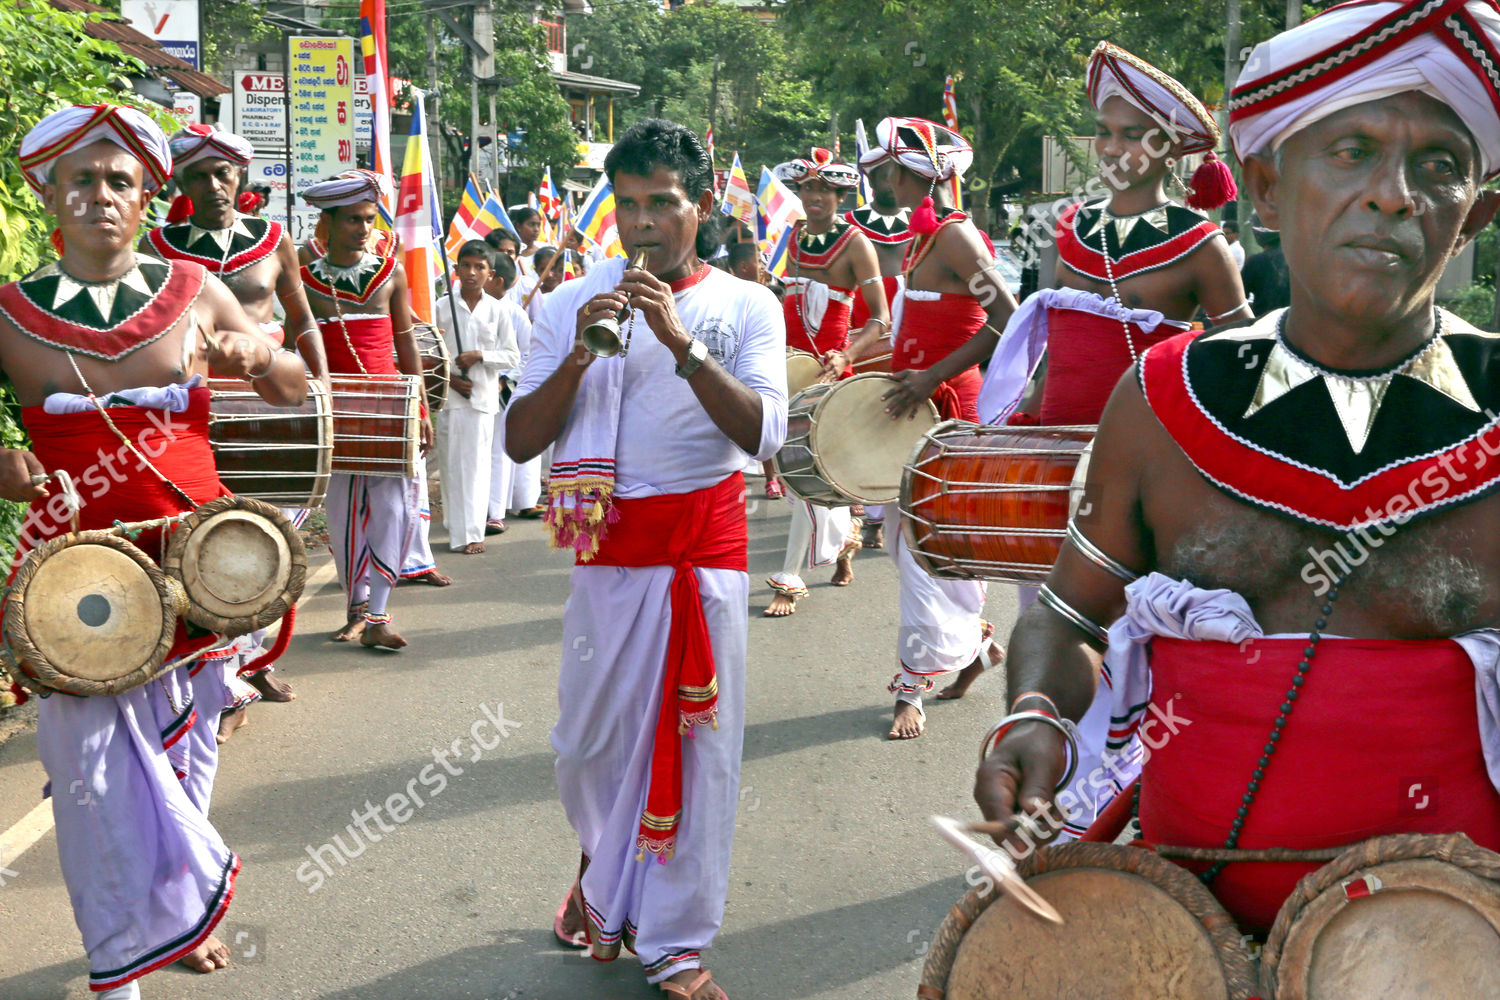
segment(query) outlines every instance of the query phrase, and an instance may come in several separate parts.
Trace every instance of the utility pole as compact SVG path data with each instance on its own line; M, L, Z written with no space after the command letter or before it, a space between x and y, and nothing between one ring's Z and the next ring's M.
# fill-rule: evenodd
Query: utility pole
M1286 5L1286 13L1285 20L1287 30L1299 25L1302 21L1302 5L1300 0L1287 0Z
M1225 105L1216 113L1222 131L1228 128L1228 98L1243 68L1241 6L1241 0L1226 0L1225 65ZM1249 235L1248 219L1250 206L1247 198L1242 196L1236 199L1234 217L1240 228L1242 241L1246 241L1248 253L1253 245L1253 239L1245 240ZM1225 157L1235 174L1240 174L1233 157ZM1243 186L1243 175L1236 177L1237 182ZM1293 0L1288 0L1289 8Z
M473 90L473 117L475 124L474 135L477 144L479 107L479 81L483 80L490 97L488 132L492 139L491 149L494 174L486 179L495 186L499 187L499 153L497 124L495 118L494 80L495 74L494 46L495 41L493 0L483 0L474 7L473 35L475 40L484 51L483 57L475 53L473 64L475 83Z
M436 19L429 17L426 24L427 38L427 57L429 69L429 90L433 95L433 107L432 118L435 125L436 142L431 145L433 160L433 173L438 182L440 195L444 180L441 166L443 159L444 136L441 125L441 95L439 91L436 51Z

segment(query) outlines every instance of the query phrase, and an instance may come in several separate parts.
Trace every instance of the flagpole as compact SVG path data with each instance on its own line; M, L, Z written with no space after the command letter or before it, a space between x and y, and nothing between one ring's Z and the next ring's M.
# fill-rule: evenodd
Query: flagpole
M541 285L565 250L560 246L549 260L547 264L539 275L537 284L528 293L523 302L523 308L528 307L532 299L540 289ZM572 229L571 219L569 228L564 234L560 241L564 248L568 239L571 235Z

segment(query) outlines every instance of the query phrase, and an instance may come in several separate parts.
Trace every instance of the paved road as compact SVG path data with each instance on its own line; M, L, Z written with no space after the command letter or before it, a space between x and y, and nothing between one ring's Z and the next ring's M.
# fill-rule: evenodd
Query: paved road
M336 584L323 585L304 602L285 672L301 697L290 705L257 707L223 754L211 817L245 862L236 899L219 933L238 953L232 970L202 977L177 967L146 977L143 995L151 1000L486 1000L656 997L633 958L602 965L553 945L551 919L576 864L578 850L556 798L548 730L555 717L558 646L569 565L547 549L536 522L518 522L481 557L438 556L457 582L452 588L402 587L392 607L412 648L391 656L325 643L343 615ZM779 566L790 507L761 500L751 513L752 605L748 718L738 830L726 922L708 961L734 1000L910 998L931 932L964 890L960 859L926 828L931 812L966 814L977 740L1003 707L1001 676L985 676L965 701L930 709L927 737L898 745L885 741L897 616L894 568L885 552L862 553L852 588L826 587L829 570L813 571L814 592L792 620L762 620L766 575ZM86 969L49 832L0 878L0 999L49 1000L87 996ZM408 787L439 748L467 736L488 708L509 733L400 824L309 892L311 850L346 832L352 813ZM0 746L0 838L36 804L43 778L32 737L23 733ZM1014 621L1014 591L994 586L988 614L1006 632Z

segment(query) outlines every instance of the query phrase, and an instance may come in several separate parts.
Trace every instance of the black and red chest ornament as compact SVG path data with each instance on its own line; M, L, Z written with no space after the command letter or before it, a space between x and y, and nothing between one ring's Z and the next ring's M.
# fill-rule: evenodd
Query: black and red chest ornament
M393 257L382 257L366 252L354 266L338 267L330 264L326 256L318 257L300 269L303 282L308 289L326 298L356 305L365 305L390 278L398 261Z
M192 306L206 281L207 269L188 261L164 261L138 253L133 268L111 282L94 283L77 281L68 274L57 261L20 280L0 286L0 312L27 338L56 349L111 361L118 360L154 342L173 330Z
M859 230L841 219L836 219L830 229L822 233L814 235L806 232L805 223L799 222L789 250L789 260L799 268L814 269L826 269L835 261Z
M1188 333L1154 346L1142 358L1139 379L1149 406L1184 453L1206 479L1233 497L1312 525L1344 531L1428 515L1481 497L1500 486L1500 335L1481 331L1440 310L1434 337L1399 364L1377 371L1349 372L1323 369L1285 341L1282 309L1248 325L1195 337Z
M844 213L841 219L860 230L874 243L896 245L909 241L913 236L908 227L909 211L904 209L894 216L885 216L876 211L873 205L865 205Z
M240 215L230 227L222 230L203 229L188 221L151 230L147 238L155 252L165 259L193 261L222 277L234 274L274 254L280 244L284 228L276 221Z
M1193 210L1170 203L1142 214L1131 216L1112 216L1106 210L1106 200L1071 205L1060 215L1057 227L1058 256L1068 268L1086 278L1104 284L1122 281L1129 277L1169 266L1185 257L1221 231L1217 225Z

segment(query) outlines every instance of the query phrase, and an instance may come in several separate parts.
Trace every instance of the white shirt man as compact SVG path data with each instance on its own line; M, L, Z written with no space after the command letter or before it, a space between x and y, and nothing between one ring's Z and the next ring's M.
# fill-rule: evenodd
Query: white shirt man
M508 511L532 511L538 504L541 486L540 469L548 457L547 453L523 463L515 463L505 452L505 413L503 408L496 413L492 451L491 480L487 528L496 533L505 530L505 518ZM516 366L499 374L515 385L519 384L531 349L532 326L525 310L507 293L500 301L515 334L520 359Z
M491 481L491 458L496 415L499 411L499 371L513 369L521 360L509 316L501 301L483 291L492 269L490 251L481 241L474 241L461 248L457 266L458 289L440 304L440 317L457 320L457 329L444 329L444 337L454 362L449 397L442 417L448 428L443 467L444 511L451 550L473 554L482 553Z

